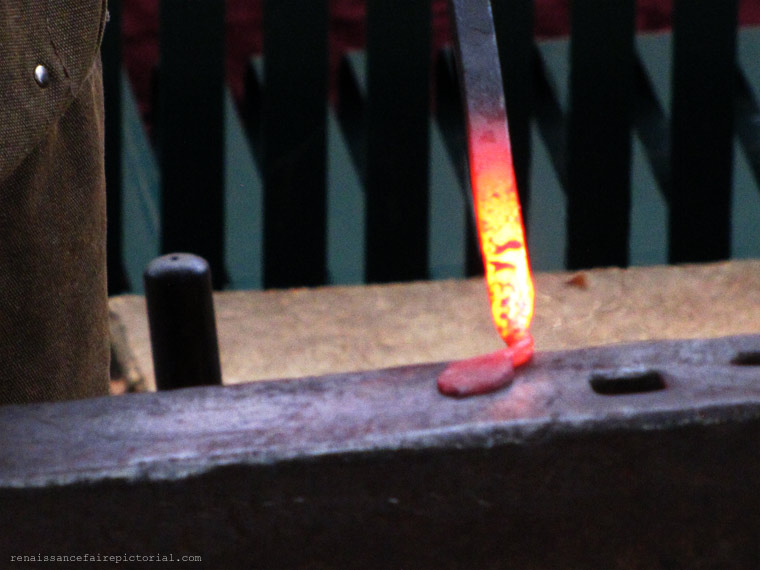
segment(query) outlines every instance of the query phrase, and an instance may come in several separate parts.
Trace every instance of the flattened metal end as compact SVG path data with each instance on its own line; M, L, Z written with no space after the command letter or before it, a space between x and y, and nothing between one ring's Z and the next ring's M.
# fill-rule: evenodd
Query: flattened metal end
M441 394L454 397L464 397L492 392L510 384L514 377L513 358L510 349L505 349L500 351L450 363L439 376L437 380L438 389Z

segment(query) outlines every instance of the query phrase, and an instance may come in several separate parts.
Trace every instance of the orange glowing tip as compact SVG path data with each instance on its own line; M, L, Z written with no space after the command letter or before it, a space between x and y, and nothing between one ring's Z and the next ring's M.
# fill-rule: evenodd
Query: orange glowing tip
M492 121L475 121L470 124L469 163L477 226L492 314L497 330L513 354L513 365L518 366L531 359L533 352L533 342L529 332L534 306L534 289L530 270L520 205L511 155L508 132L503 123L499 129Z

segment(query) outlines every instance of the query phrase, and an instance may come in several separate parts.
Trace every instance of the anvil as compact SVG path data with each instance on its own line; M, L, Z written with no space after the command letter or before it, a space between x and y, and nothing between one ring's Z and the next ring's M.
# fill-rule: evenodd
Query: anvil
M662 341L557 352L539 352L506 390L462 401L438 394L435 380L447 364L440 363L349 374L218 387L201 387L107 398L0 408L0 530L2 555L47 552L169 552L202 556L208 568L405 568L751 568L760 564L760 453L760 335L705 340Z

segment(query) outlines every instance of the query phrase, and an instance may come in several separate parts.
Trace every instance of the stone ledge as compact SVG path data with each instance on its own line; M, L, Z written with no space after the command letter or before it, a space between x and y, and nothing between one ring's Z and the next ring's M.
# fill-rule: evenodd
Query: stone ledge
M504 347L493 327L482 278L463 280L437 281L397 284L286 290L221 292L214 295L224 379L226 384L274 378L290 378L467 358ZM582 272L542 273L536 274L536 313L532 329L538 350L560 350L652 339L705 338L760 332L760 260L748 260L696 265L596 269ZM127 295L110 298L116 366L132 385L152 389L154 385L144 297Z

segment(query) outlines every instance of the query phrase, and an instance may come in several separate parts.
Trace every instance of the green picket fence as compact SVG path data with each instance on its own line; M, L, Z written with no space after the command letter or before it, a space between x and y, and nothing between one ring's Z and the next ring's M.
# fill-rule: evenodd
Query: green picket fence
M246 78L246 99L239 110L224 85L224 3L218 0L161 0L161 52L154 142L146 138L121 61L119 2L110 1L112 19L103 46L107 115L107 174L109 198L109 287L111 292L140 291L142 268L158 253L189 250L210 260L217 288L264 288L465 277L480 271L471 220L463 122L454 63L449 50L430 56L430 4L421 0L368 0L367 50L346 55L340 67L338 105L329 104L327 54L328 2L265 0L265 54L251 59ZM532 0L493 0L518 182L526 218L530 256L535 270L689 262L760 256L760 67L760 29L736 29L736 0L675 0L673 33L634 35L634 0L614 2L575 0L571 7L572 35L568 39L536 42L532 34Z

